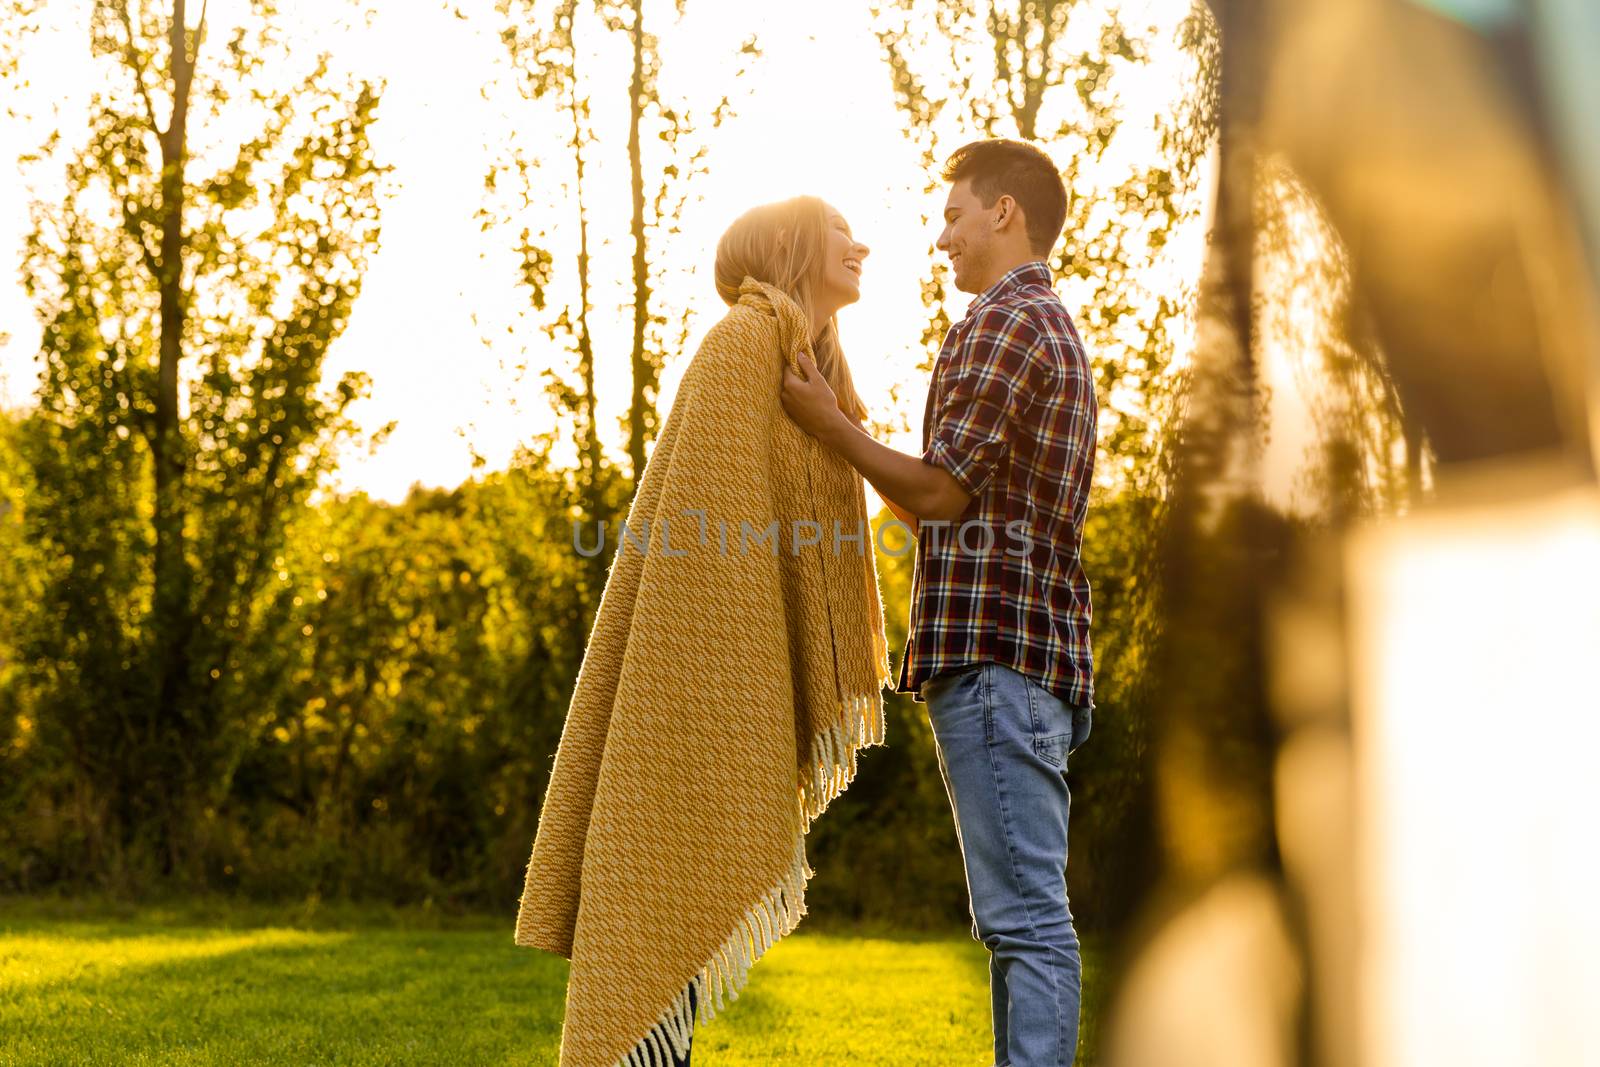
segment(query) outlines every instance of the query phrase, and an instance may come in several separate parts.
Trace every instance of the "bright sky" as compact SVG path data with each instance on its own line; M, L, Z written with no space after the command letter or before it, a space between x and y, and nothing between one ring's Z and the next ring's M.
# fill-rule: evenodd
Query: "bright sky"
M550 420L538 369L567 361L532 324L517 319L528 299L515 283L514 232L479 229L485 174L508 140L549 141L535 112L489 84L503 54L491 5L470 5L484 15L460 20L442 3L385 4L370 26L342 32L327 27L332 4L284 0L284 23L364 76L388 80L373 141L380 158L394 165L391 197L383 206L382 248L373 259L349 328L330 353L325 382L354 367L372 375L372 394L354 412L367 430L397 419L396 431L372 456L353 449L342 458L338 485L396 501L412 483L451 487L470 475L474 449L496 468ZM756 5L730 0L689 0L685 20L674 25L667 2L654 9L663 58L662 93L707 111L721 94L733 92L738 115L710 134L709 170L683 214L671 261L684 272L708 268L717 237L732 218L752 205L808 191L832 201L870 247L861 302L840 313L842 337L862 394L881 412L890 386L899 382L909 433L918 434L925 378L915 371L925 317L919 289L936 229L943 193L928 194L916 148L906 139L867 7L856 0L820 0L808 5ZM595 124L602 143L591 155L590 203L599 272L625 276L627 204L623 119L625 77L617 41L596 68ZM37 99L58 101L62 118L4 127L0 152L12 158L34 146L55 121L67 128L94 76L83 23L64 5L51 5L59 24L30 44L24 68L38 96L22 107L38 112ZM34 389L38 326L15 281L0 285L0 392L0 404L23 405ZM596 295L603 426L619 455L624 441L616 425L628 398L626 287ZM659 406L664 417L686 360L722 306L707 280L686 275L661 292L663 306L691 318L687 350L669 357ZM18 262L29 190L8 166L0 169L0 264ZM1123 8L1131 23L1173 24L1188 8L1187 0L1152 0ZM1135 112L1171 90L1155 64L1124 85ZM739 42L757 33L764 53L740 84L729 78ZM210 18L222 26L241 0L212 0ZM29 176L39 195L51 195L50 175ZM969 298L958 293L950 310L958 318Z

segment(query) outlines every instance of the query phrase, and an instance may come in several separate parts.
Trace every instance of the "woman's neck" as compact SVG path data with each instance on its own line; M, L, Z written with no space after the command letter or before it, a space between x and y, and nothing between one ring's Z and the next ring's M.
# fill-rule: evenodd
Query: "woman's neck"
M819 340L833 316L835 311L817 308L812 311L811 336L814 343Z

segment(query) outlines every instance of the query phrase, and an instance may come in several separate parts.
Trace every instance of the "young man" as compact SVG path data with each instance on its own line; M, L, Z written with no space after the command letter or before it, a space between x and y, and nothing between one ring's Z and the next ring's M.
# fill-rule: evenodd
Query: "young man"
M890 450L843 416L820 373L802 356L802 376L785 373L782 401L791 418L855 466L917 535L909 634L897 689L926 702L967 872L974 936L990 948L995 1064L1016 1067L1070 1065L1075 1054L1082 968L1065 886L1069 792L1065 779L1067 756L1088 737L1093 716L1089 586L1080 564L1080 546L1095 453L1097 410L1090 367L1069 315L1052 290L1047 259L1065 223L1066 193L1056 167L1042 151L1021 141L991 140L966 145L951 156L942 175L950 185L938 247L951 259L957 288L977 297L946 337L929 382L921 457Z

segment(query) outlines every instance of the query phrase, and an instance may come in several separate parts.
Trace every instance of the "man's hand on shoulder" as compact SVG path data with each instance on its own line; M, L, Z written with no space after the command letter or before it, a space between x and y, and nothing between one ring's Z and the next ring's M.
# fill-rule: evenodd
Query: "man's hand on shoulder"
M807 352L800 352L797 359L802 374L796 374L792 368L785 367L780 400L787 415L805 431L826 442L841 429L857 424L851 423L839 407L837 397Z

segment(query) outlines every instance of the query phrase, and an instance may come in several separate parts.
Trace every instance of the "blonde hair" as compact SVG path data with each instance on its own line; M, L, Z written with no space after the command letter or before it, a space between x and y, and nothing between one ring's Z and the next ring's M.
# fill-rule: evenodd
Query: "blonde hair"
M734 220L718 242L713 276L718 294L730 307L738 302L743 281L747 276L781 289L795 301L810 320L814 309L813 290L823 268L823 250L830 222L826 203L817 197L801 196L752 208ZM836 320L830 316L820 335L813 340L813 359L835 394L842 412L860 422L869 414L854 385L839 341Z

